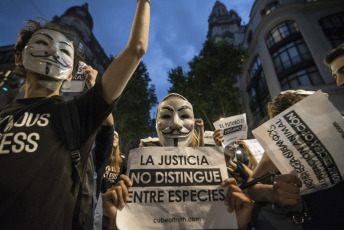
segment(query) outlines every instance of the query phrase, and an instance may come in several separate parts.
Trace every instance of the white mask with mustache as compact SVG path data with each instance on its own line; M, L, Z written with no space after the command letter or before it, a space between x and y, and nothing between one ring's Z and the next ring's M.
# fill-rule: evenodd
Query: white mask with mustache
M182 97L177 94L172 94L170 99L165 97L158 107L157 114L156 125L156 129L158 134L159 140L163 146L183 146L187 147L191 142L193 137L194 127L194 115L192 106L186 99ZM173 95L178 95L177 97Z
M53 87L57 84L60 85L62 81L66 79L71 75L73 68L74 51L74 47L71 41L65 37L62 33L52 30L46 29L42 29L35 32L25 47L23 51L23 64L25 68L39 74L47 77L47 79L41 79L39 83L42 83L44 87L49 88Z

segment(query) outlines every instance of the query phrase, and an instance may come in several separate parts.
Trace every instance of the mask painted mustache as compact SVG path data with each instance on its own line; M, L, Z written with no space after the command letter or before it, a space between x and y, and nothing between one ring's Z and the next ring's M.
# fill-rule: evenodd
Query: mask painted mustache
M174 129L171 130L170 128L169 130L161 131L164 135L186 135L190 133L191 131L192 130L182 131Z
M35 55L31 53L32 58L33 57L42 58L49 61L56 63L64 67L65 68L69 67L65 64L59 61L56 56L47 54L43 55ZM51 58L48 58L52 56L53 57L53 61Z

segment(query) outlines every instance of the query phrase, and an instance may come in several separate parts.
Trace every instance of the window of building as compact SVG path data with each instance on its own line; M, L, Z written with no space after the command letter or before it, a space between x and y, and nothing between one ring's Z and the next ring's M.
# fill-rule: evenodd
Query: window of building
M321 26L325 35L328 39L331 44L332 48L334 48L343 43L344 39L344 12L340 12L335 14L324 17L319 20L319 23Z
M257 57L251 66L249 73L249 76L251 80L258 72L260 67L261 69L261 66L262 68L260 59L261 58Z
M270 14L271 12L275 10L279 7L279 3L278 2L275 2L271 3L264 8L261 13L262 15L262 16Z
M299 29L295 22L291 21L287 21L278 25L270 31L266 39L266 42L270 52L279 81L283 90L290 89L296 89L300 86L323 84L323 81L316 67L312 56L301 34L299 33Z
M313 66L308 68L299 70L285 77L281 80L281 84L282 90L295 89L299 88L299 86L312 85L318 85L323 83L323 81L316 67Z
M277 73L280 73L304 61L312 60L312 57L306 45L303 40L304 39L301 39L291 42L272 53L272 58L274 63L275 69Z
M250 108L253 114L254 120L254 125L256 126L267 119L268 115L267 104L271 100L264 73L259 56L257 56L252 63L249 72L249 82L248 86L247 91L249 95L250 104Z
M299 33L299 29L296 23L292 21L286 21L273 28L268 34L266 39L268 48L269 48L275 45L293 34Z
M249 46L252 40L253 33L252 30L248 33L247 40L247 44L248 42Z

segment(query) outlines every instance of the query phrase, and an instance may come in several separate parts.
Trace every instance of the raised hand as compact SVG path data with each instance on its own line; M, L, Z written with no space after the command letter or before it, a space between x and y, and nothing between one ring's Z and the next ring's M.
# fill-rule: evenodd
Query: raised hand
M223 134L221 133L221 129L216 129L213 134L213 138L217 146L222 146L222 142L224 141Z
M85 77L85 81L88 88L89 89L93 87L96 81L96 76L97 78L98 71L94 69L90 66L88 65L86 65L82 68L84 68L84 72L83 74Z
M122 174L120 177L119 181L113 186L106 191L107 192L102 195L103 203L104 213L109 217L111 230L112 229L116 229L116 218L118 207L123 207L125 206L125 202L129 200L129 198L128 187L132 187L132 183L128 176Z

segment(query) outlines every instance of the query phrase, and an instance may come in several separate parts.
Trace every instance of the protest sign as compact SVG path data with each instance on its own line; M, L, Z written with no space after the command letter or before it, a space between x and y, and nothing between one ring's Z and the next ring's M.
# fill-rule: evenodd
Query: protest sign
M79 93L83 91L85 86L85 78L83 74L84 73L84 69L83 69L86 64L85 63L80 61L79 64L78 68L77 73L73 76L71 81L64 81L61 87L61 92L66 93Z
M224 140L222 144L224 148L225 147L229 144L230 144L240 139L247 139L247 130L246 113L242 114L225 118L221 118L221 119L213 123L215 129L222 129L222 132Z
M257 139L250 139L246 140L242 140L249 148L252 153L256 159L258 163L261 159L263 155L264 151L263 147L260 145Z
M302 182L301 195L307 194L322 189L328 188L341 181L344 174L344 157L343 153L344 139L344 120L339 112L320 91L307 97L252 131L254 135L262 146L281 173L288 173L295 169Z
M213 133L215 132L211 131L205 131L204 134L204 144L209 145L215 145L215 142L213 138Z
M134 184L129 190L129 200L124 208L119 210L117 216L117 222L119 229L233 229L237 229L237 222L235 213L229 213L225 205L225 200L227 189L220 186L221 182L228 177L222 147L202 147L198 148L182 147L147 147L133 150L129 153L127 174Z

